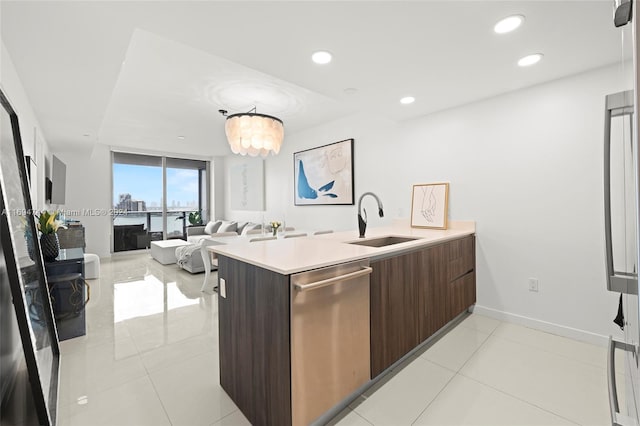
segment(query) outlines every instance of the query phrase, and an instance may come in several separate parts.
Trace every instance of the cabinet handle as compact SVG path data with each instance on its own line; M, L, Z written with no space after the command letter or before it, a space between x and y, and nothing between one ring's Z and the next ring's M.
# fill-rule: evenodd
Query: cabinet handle
M635 348L633 345L615 340L610 335L608 340L607 363L607 368L608 390L611 419L612 426L637 426L638 424L635 420L627 416L622 415L619 411L616 380L615 365L615 349L621 349L630 352L635 353Z
M91 290L90 292L90 287L87 281L83 279L83 282L87 289L87 297L83 305L83 308L86 307L86 306L90 300L90 296Z
M312 290L327 286L340 282L351 280L362 276L372 274L372 267L366 267L360 270L339 276L326 279L306 284L294 284L295 289L301 292Z

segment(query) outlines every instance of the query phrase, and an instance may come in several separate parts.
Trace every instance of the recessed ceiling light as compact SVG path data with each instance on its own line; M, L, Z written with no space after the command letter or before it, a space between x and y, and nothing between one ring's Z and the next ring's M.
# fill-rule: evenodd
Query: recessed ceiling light
M415 98L411 96L407 96L400 99L400 103L403 104L410 104L414 102L415 102Z
M332 56L330 52L326 51L317 51L312 54L312 61L318 64L327 64L332 61Z
M494 32L500 34L504 34L513 31L519 27L523 23L524 19L524 15L513 15L505 18L496 23L494 27Z
M518 65L522 67L530 66L535 64L539 62L542 58L544 54L537 53L535 54L529 55L522 58L518 60Z

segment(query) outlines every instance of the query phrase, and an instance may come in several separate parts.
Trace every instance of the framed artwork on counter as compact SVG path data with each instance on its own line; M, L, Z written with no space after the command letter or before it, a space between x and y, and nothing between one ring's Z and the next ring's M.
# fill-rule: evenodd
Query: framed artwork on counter
M412 196L411 219L411 226L419 228L447 229L449 183L430 183L428 184L419 184L413 185Z

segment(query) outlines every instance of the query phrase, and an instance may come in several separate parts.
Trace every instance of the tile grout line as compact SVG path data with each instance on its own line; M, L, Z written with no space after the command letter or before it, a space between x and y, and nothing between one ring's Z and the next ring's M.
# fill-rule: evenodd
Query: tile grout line
M428 409L444 390L445 390L456 375L456 373L454 373L451 377L440 390L431 400L423 410L415 417L411 423L411 425L414 425L417 421L423 414L424 412L428 410ZM452 370L447 370L450 371Z
M159 402L162 407L164 413L170 425L174 425L173 421L169 415L164 403L159 393L153 380L152 379L150 374L147 374L149 382L150 382L155 394L158 399Z
M351 412L360 418L367 423L372 426L375 426L375 424L368 420L368 419L361 415L353 409L352 409L348 407Z
M246 418L239 408L235 410L219 419L218 419L213 422L209 424L209 426L213 426L217 423L218 423L231 416L238 412L239 412Z
M486 332L469 327L464 327L475 331L487 334L487 338L485 338L481 344L473 352L458 370L455 371L443 366L442 367L454 373L453 375L445 385L428 404L413 421L411 424L414 425L416 422L428 409L444 390L448 387L451 382L459 373L459 372L466 364L482 347L491 336L495 330L488 334ZM434 363L436 365L440 366L437 362L429 361Z
M504 391L486 383L480 381L474 378L467 376L460 372L464 367L485 343L492 337L500 339L506 340L513 343L520 344L520 343L502 337L497 335L495 335L495 331L506 322L500 321L500 324L492 330L488 337L478 349L474 352L460 369L457 373L459 375L494 390L507 396L520 401L526 404L537 408L543 411L563 419L573 424L580 425L580 424L564 416L548 410L533 403L511 394ZM522 344L523 346L532 347L528 345Z
M578 362L584 365L599 369L606 370L606 365L600 366L594 364L577 358L568 356L564 354L547 349L543 347L521 342L508 337L500 336L496 335L495 337L508 341L513 343L520 344L527 347L532 348L548 353L567 359ZM570 340L573 342L584 343L579 341L562 336L552 335L561 338ZM544 333L546 333L538 330L532 329L532 330ZM549 332L545 334L550 334Z
M528 405L536 408L540 410L553 415L569 422L576 425L581 425L581 423L549 410L543 407L541 407L531 402L509 393L472 377L464 375L463 373L457 373L462 377L466 378L475 382L483 386L485 386L498 392L504 395L524 403Z
M564 420L576 425L580 425L580 424L564 416L551 411L511 394L475 379L471 377L467 376L460 372L464 367L486 343L491 336L499 338L501 337L493 334L500 325L498 325L489 333L487 337L482 343L469 357L465 362L455 373L452 377L441 390L413 421L412 424L413 426L417 421L428 409L438 397L450 384L453 379L458 375L494 390L506 396L514 399ZM470 327L465 327L474 331L485 332L480 330ZM439 366L440 364L430 361ZM449 371L453 371L450 368ZM446 368L448 367L440 366Z
M495 331L500 325L499 323L490 333L486 333L485 331L474 329L474 331L479 332L486 334L487 334L487 336L479 346L472 353L462 365L456 370L456 374L458 374L486 343L493 335Z

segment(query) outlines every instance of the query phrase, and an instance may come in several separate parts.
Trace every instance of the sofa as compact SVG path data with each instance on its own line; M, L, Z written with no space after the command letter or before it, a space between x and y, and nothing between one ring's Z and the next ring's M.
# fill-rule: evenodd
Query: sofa
M199 226L191 226L187 228L187 241L191 244L176 248L176 262L179 267L191 273L199 273L204 271L204 265L200 251L203 240L214 237L233 236L245 235L249 230L261 229L261 225L250 222L242 222L218 220L209 222L205 225ZM212 270L217 269L213 265Z
M214 221L210 221L205 225L187 227L187 241L191 243L197 243L203 239L215 236L224 236L220 234L233 235L228 233L234 232L238 235L246 235L247 232L251 230L261 229L261 225L253 222L241 222L222 220L218 220Z

